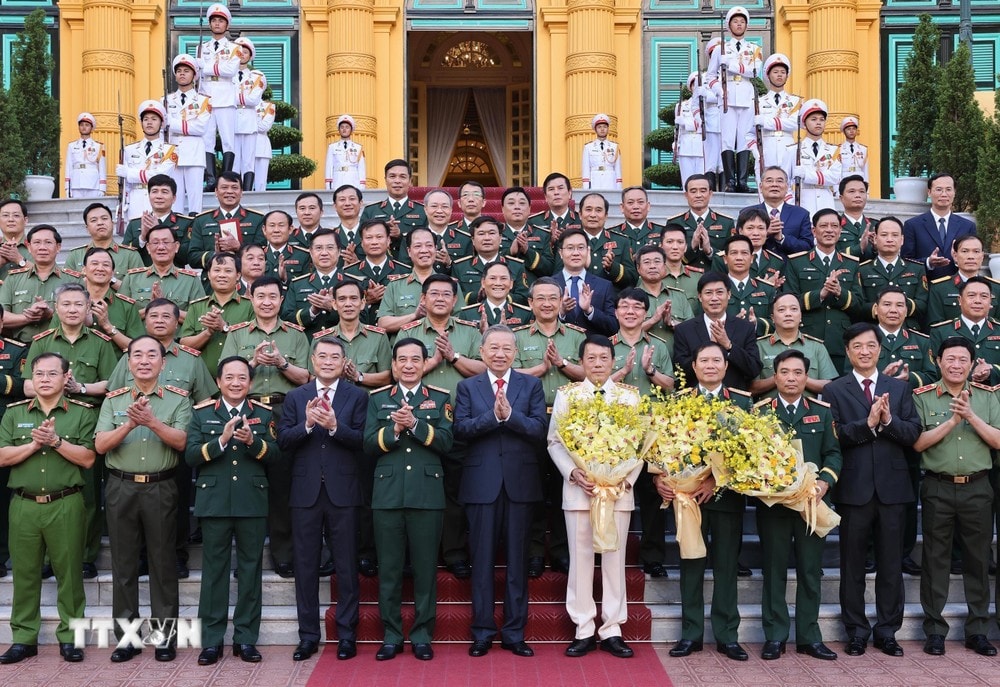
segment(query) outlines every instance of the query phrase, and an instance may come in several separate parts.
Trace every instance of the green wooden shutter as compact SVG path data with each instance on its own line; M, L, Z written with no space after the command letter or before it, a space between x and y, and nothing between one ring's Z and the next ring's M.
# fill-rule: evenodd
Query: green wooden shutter
M678 37L653 37L650 45L652 69L650 75L650 99L649 128L654 129L668 126L659 120L658 113L661 108L674 105L678 102L680 84L684 82L695 67L698 47L697 39ZM651 164L672 162L672 154L654 150L651 154Z

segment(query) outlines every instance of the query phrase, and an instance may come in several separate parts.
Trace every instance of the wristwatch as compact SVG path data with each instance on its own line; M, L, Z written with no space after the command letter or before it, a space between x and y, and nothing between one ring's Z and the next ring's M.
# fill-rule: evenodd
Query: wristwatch
M654 377L657 371L655 365L648 370L644 370L645 374L649 377Z
M63 440L62 437L58 437L57 441L52 445L52 449L56 450L63 444Z
M27 263L26 262L22 257L19 261L18 263L18 267L21 268L25 267Z
M461 357L461 354L457 352L456 351L454 355L451 359L451 361L454 365L454 363L458 362Z
M224 333L228 333L230 331L230 327L228 323L226 323L222 329L223 334Z
M106 331L108 334L113 337L119 334L119 331L116 326L112 325L110 329Z
M284 364L277 367L280 371L284 371L288 369L290 366L290 362L289 362L286 357Z
M364 376L363 372L358 372L356 380L359 384L363 383Z
M557 365L557 368L560 369L567 367L568 363L568 361L564 358L563 357Z

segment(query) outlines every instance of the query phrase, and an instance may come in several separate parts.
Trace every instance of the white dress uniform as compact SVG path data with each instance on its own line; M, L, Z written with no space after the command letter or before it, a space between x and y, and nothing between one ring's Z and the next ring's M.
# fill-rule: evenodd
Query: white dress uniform
M675 153L680 172L682 189L688 177L694 174L701 174L706 171L699 108L692 97L683 101L675 115L678 131L678 139Z
M739 39L731 38L726 42L725 51L720 68L726 69L728 111L724 111L722 117L722 141L723 151L741 151L748 136L753 136L753 104L754 88L751 77L761 75L763 62L761 49L744 36Z
M366 166L364 153L361 145L356 143L349 137L329 144L325 162L325 182L327 190L335 190L343 185L351 185L359 189L366 189ZM352 135L355 129L355 121L349 114L343 114L338 119L336 125L339 132L341 124L346 123L350 125Z
M840 147L840 153L843 173L842 178L854 175L861 175L865 181L869 183L869 164L868 147L856 141L852 142L845 141ZM859 127L859 120L853 116L848 116L843 119L840 126L842 134L848 126Z
M66 171L64 183L67 196L73 198L96 198L105 195L107 182L106 159L106 150L103 144L91 138L81 139L71 142L68 146L65 158ZM95 118L88 113L82 113L78 118L78 122L86 120L95 126Z
M835 193L842 176L842 166L839 147L819 139L813 139L807 136L800 141L799 165L795 166L795 144L791 146L786 167L793 190L795 178L801 178L801 197L799 205L811 215L818 210L824 208L835 209ZM825 115L828 111L825 103L817 99L811 99L802 103L802 118L804 128L807 117L816 112L821 112Z
M769 166L780 166L787 169L785 157L790 145L794 151L795 136L798 125L798 114L802 101L801 97L782 91L771 91L759 98L760 113L756 121L762 127L763 153L755 152L758 158L758 164L765 168ZM756 150L756 138L753 134L748 142L748 148Z
M273 153L272 145L268 133L274 124L276 109L274 104L269 101L262 101L256 106L257 122L257 130L254 172L255 172L254 191L266 191L269 164Z
M582 154L581 173L582 188L600 190L622 190L622 178L620 152L620 147L615 143L609 140L596 139L584 145ZM595 131L598 124L610 124L610 118L605 114L598 114L593 117L591 125Z
M205 164L205 152L204 135L213 117L213 108L208 97L191 89L187 91L177 91L168 95L167 100L168 113L167 118L170 129L171 142L176 146L177 162L173 175L178 187L177 202L186 206L182 212L193 215L198 213L202 210L203 179Z
M691 98L683 103L677 121L679 125L679 142L677 154L677 161L681 171L682 189L688 177L694 174L714 173L721 163L719 143L720 115L718 105L720 94L718 82L707 74L702 74L702 86L697 86L697 73L692 73L688 80L688 86L693 94ZM701 109L703 104L705 111L705 139L701 140L702 124Z
M216 130L222 142L223 152L233 152L235 147L235 133L237 94L237 88L234 79L240 70L240 50L238 45L224 37L219 40L211 39L200 46L199 73L199 92L211 98L214 116L212 125L204 132L205 150L214 151Z
M248 172L254 172L254 167L257 142L258 122L257 107L267 86L266 76L259 70L242 69L234 79L237 89L236 122L236 156L233 170L241 175Z
M145 211L151 211L146 184L151 177L160 174L166 174L172 177L178 161L176 145L165 143L160 136L154 139L145 139L126 146L124 156L124 163L127 168L125 195L125 202L128 220L140 218Z

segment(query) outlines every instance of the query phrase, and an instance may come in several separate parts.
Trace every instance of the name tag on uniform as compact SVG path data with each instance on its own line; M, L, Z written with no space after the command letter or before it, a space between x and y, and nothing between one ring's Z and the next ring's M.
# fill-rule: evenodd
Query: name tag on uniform
M817 415L813 415L811 416L807 416L802 419L805 424L811 424L820 422L821 418Z
M902 347L902 350L919 350L919 345L906 345Z
M380 408L385 409L394 409L398 408L398 405L394 403L384 403L380 405Z
M205 424L212 424L219 425L223 424L221 421L217 420L207 420L206 419Z
M114 411L113 415L116 417L127 416L127 411L123 410L121 411Z
M986 339L989 341L996 341L1000 340L1000 335L992 335L994 336L990 336Z
M32 423L18 423L16 428L34 428L36 424Z
M19 296L24 295L28 293L28 290L22 290L20 291L15 291L14 296Z
M6 360L10 359L10 355L8 354L0 354L0 360Z

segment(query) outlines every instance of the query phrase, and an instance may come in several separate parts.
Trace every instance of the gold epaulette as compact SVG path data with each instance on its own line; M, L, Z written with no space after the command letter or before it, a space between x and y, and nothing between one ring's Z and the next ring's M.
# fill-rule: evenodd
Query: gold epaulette
M283 319L282 323L300 332L304 332L304 327L293 322L288 321Z
M909 329L905 330L911 335L915 335L929 340L929 335L923 332L913 329Z
M299 276L292 279L292 282L301 281L299 280L311 278L310 277L312 276L312 271L307 273Z
M937 383L931 383L918 388L914 389L913 394L921 394L931 390L937 387Z
M8 272L8 274L17 274L29 272L31 268L30 266L24 266L26 267L15 269L13 269Z
M839 254L844 258L845 258L858 262L860 261L860 258L856 256L844 253Z
M586 334L587 330L584 328L574 324L570 323L563 323L567 328Z
M272 410L272 406L253 399L247 399L250 404L256 406L263 408L267 410Z
M790 259L796 258L805 255L806 255L811 251L801 251L796 253L788 255L787 258Z
M432 390L438 391L438 392L450 395L452 392L446 389L432 385L428 384L424 384L425 387Z
M461 320L457 320L456 318L456 323L464 326L473 327L478 329L479 326L478 323L471 323L467 321Z
M953 318L948 320L944 320L934 323L930 324L931 328L939 327L945 325L954 324L955 320Z
M407 273L405 274L392 274L388 275L388 279L390 282L406 278L411 275Z
M170 391L186 397L190 395L190 392L182 388L171 385L164 385L164 388Z
M57 330L54 328L52 328L35 335L31 338L34 341L49 335L55 332Z
M75 278L79 279L83 278L83 273L67 268L63 267L62 271L67 274Z
M3 337L3 341L10 344L15 344L19 346L24 347L28 345L25 343L15 339Z
M514 262L523 265L524 261L523 259L512 256L506 255L508 256L501 256L505 262Z
M735 388L731 387L726 387L730 393L734 393L750 398L753 396L750 392Z
M767 398L759 401L753 404L753 409L761 409L765 407L770 407L773 399Z
M365 329L373 332L383 334L387 334L386 329L373 325L364 325Z
M127 244L119 243L118 243L114 245L116 245L118 249L122 249L134 251L135 251L139 250L133 246Z
M142 272L146 272L146 271L151 268L143 267L138 267L134 268L128 269L126 274L137 274Z
M8 403L6 407L9 408L30 403L33 399L24 399L19 401L11 403Z
M532 325L532 323L528 323L519 326L513 329L512 331L517 332L530 328Z
M115 296L120 299L130 304L135 304L136 302L137 301L133 298L119 294L116 293Z
M811 398L807 401L810 405L814 404L819 405L823 407L829 408L831 407L829 403L813 398Z
M815 342L820 343L825 345L825 342L820 338L800 332L804 338Z
M206 296L190 301L189 306L195 303L200 303L200 302L209 300L212 296L207 295Z
M389 384L382 387L377 388L370 391L369 394L372 395L376 393L388 390L392 388L393 384Z
M206 400L194 405L192 409L199 409L207 407L216 403L216 400L210 398Z
M78 405L85 408L92 409L96 406L92 404L76 400L71 398L67 398L66 400L71 403Z
M993 391L994 387L989 385L985 385L977 382L970 382L970 386L988 391Z
M178 273L188 275L186 276L200 277L201 273L195 270L188 268L178 268Z
M952 277L950 276L943 276L945 277L941 277L931 280L930 282L931 284L935 284L943 282L950 281Z
M240 329L248 327L252 323L249 321L236 324L229 325L229 334Z
M472 260L474 256L469 255L458 259L454 261L453 260L453 265L457 265L457 264Z
M313 339L318 339L333 333L336 327L334 326L319 331L313 334Z
M106 398L113 398L117 396L121 395L130 391L131 387L126 386L110 392L106 394Z
M405 331L418 326L423 323L423 318L422 318L401 327L400 331Z
M187 346L182 344L178 344L179 348L184 351L188 353L196 356L200 356L202 354L201 351L195 348Z

